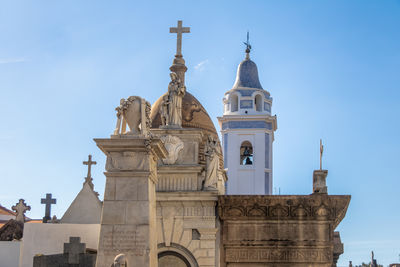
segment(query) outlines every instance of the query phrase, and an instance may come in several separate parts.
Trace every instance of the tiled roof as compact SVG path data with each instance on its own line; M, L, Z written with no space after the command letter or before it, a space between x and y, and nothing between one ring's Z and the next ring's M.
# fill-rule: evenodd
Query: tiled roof
M16 214L15 212L10 210L6 208L1 205L0 206L0 215L11 215L15 216Z

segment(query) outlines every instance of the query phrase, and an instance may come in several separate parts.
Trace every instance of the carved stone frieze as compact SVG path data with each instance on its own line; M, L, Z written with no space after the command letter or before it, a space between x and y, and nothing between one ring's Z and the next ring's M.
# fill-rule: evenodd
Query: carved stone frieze
M106 164L105 169L110 172L115 171L120 171L143 170L149 170L149 159L144 152L110 152L107 156Z
M293 262L298 263L306 263L310 262L317 263L326 263L332 261L332 254L330 248L318 249L312 249L298 248L290 249L284 248L278 249L274 247L266 248L251 248L247 249L243 248L226 248L225 261L228 262L246 262L251 263L251 262L274 263L289 263Z
M345 214L350 200L350 196L319 195L301 196L264 196L219 196L219 214L223 219L238 218L256 217L263 220L283 218L290 220L297 220L300 218L303 220L335 220L335 226L341 221Z

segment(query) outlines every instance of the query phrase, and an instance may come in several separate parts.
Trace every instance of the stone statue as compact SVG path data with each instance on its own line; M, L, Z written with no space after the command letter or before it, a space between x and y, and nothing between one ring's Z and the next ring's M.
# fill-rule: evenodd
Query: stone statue
M206 172L205 177L204 184L203 188L207 190L212 190L217 188L218 177L219 165L219 146L217 140L211 136L209 136L205 146L206 166Z
M163 96L163 100L162 105L160 111L162 125L168 125L169 123L169 117L168 108L170 103L168 99L169 94L167 94Z
M24 213L27 211L31 210L31 207L26 205L25 201L24 199L20 199L18 203L14 206L12 206L12 210L16 211L16 221L24 223L25 221Z
M170 72L171 81L168 86L168 93L163 99L161 111L161 116L163 124L164 125L175 127L181 127L182 123L182 100L184 96L186 91L186 87L182 84L179 78L175 72Z
M151 124L150 116L151 106L149 102L142 98L137 96L131 96L126 100L121 98L120 105L116 108L117 114L117 123L116 128L114 131L114 135L137 135L141 134L144 135L148 135ZM126 125L130 126L129 127L129 131L126 130Z
M120 254L118 255L114 258L114 262L111 267L126 267L128 266L127 263L126 255L124 254Z

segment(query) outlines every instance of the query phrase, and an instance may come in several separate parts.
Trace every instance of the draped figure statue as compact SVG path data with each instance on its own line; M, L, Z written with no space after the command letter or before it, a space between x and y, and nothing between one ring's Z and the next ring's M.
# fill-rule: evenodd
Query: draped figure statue
M205 150L206 162L206 173L204 183L204 189L207 190L212 190L217 189L218 176L219 166L219 149L218 142L211 136L209 136L207 141L206 144Z
M185 86L181 82L179 78L176 73L172 72L170 73L171 81L168 86L168 94L163 98L162 107L160 111L161 115L162 122L164 125L176 127L181 127L182 123L182 100L185 94L186 90Z

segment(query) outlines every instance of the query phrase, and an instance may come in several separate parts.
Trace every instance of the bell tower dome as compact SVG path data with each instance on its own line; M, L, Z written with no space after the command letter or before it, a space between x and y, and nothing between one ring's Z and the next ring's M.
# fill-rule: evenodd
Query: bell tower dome
M223 99L224 111L223 116L218 118L221 130L223 144L224 166L228 176L226 191L229 195L256 195L272 194L273 183L272 178L272 144L274 140L274 133L277 128L277 120L276 115L271 116L272 99L269 92L263 89L259 80L257 65L250 58L250 53L251 47L247 40L246 57L238 66L236 79L232 89L226 92Z

